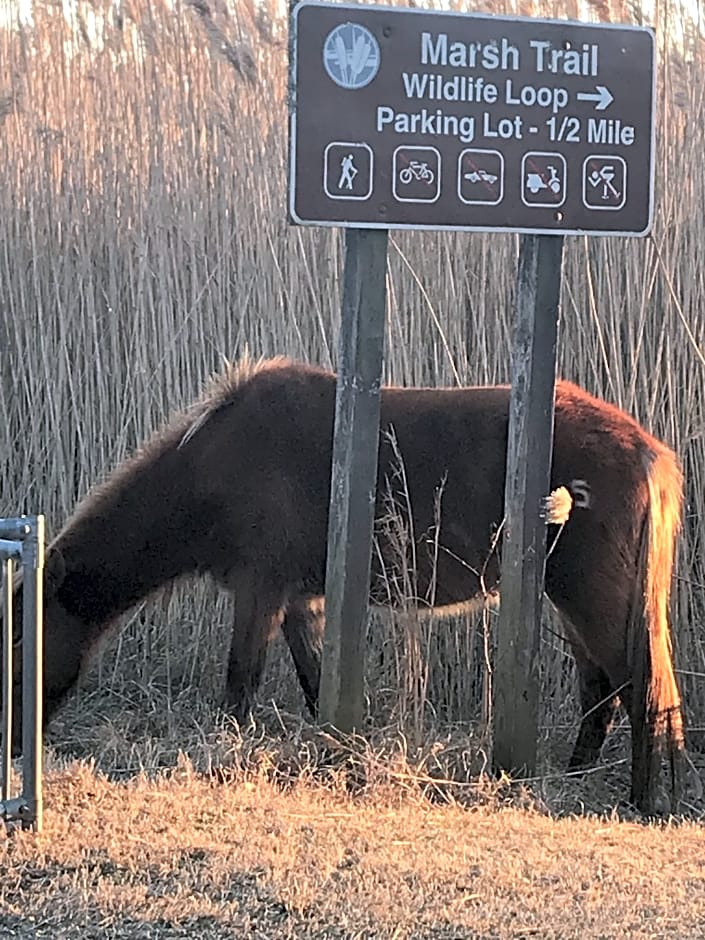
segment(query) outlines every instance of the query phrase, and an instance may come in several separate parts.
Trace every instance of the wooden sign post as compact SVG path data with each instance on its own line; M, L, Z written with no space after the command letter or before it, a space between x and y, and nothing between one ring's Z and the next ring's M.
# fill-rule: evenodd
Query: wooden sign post
M542 500L549 494L553 430L557 332L563 236L527 235L521 238L519 262L508 437L501 575L501 602L494 673L493 762L496 770L518 770L533 775L536 765L539 690L538 659L546 542L546 528L541 517Z
M326 627L322 662L319 711L321 720L346 733L361 728L363 712L364 645L367 617L371 554L377 475L380 399L384 338L386 291L387 230L365 230L352 228L347 230L339 352L325 595L326 599Z

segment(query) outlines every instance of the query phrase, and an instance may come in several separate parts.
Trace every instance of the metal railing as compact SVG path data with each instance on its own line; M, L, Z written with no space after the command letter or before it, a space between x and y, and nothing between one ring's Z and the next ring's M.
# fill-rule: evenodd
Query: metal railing
M45 522L43 515L0 519L0 561L2 565L2 602L3 622L2 645L2 711L1 715L2 751L0 762L0 818L7 823L21 823L24 828L41 829L43 816L42 785L43 601L44 536ZM13 614L14 576L16 561L22 566L22 619L21 644L22 672L21 700L22 704L21 734L22 750L22 788L19 796L11 796L12 781L13 710L15 698L15 680Z

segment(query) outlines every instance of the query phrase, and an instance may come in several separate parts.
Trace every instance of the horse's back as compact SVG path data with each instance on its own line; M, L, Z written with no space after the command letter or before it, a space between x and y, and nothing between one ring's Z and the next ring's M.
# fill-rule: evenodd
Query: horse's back
M200 483L214 507L214 525L227 563L253 566L285 580L308 583L313 591L323 588L336 389L336 375L317 368L279 360L259 368L228 393L201 430ZM397 511L412 531L422 591L434 586L441 604L464 601L480 587L478 574L485 576L488 589L498 577L496 551L492 557L493 540L504 514L504 489L510 389L507 385L458 389L382 388L377 516L381 555L375 561L377 578L385 576L381 569L410 559L392 559L393 539L384 524ZM631 566L648 497L647 465L649 454L671 453L625 413L566 382L557 383L551 488L564 485L573 493L574 510L549 561L546 586L556 603L570 602L577 620L588 603L626 605L627 579L618 575Z

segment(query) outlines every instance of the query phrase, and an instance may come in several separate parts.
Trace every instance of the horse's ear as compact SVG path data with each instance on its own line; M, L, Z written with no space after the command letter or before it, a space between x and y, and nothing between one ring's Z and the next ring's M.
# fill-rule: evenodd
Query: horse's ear
M50 598L56 594L64 580L66 572L64 557L60 550L56 549L52 549L47 554L45 561L44 571L45 581L45 597Z

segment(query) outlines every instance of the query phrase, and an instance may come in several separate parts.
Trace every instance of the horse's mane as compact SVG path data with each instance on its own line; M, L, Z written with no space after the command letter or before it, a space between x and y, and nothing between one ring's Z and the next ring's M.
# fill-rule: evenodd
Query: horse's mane
M293 366L293 361L283 356L267 359L263 358L253 359L247 351L236 363L224 358L224 365L222 371L211 375L200 398L182 417L183 432L178 446L183 447L200 429L214 413L231 403L238 390L259 373L274 371Z
M144 443L114 469L103 482L97 484L85 495L55 541L68 529L73 529L86 517L90 518L94 516L97 507L128 482L141 467L151 463L167 452L184 447L214 414L234 400L238 391L258 374L291 367L294 363L285 357L254 359L247 353L236 362L225 359L223 369L209 378L199 399L185 410L175 414Z

